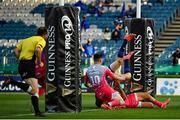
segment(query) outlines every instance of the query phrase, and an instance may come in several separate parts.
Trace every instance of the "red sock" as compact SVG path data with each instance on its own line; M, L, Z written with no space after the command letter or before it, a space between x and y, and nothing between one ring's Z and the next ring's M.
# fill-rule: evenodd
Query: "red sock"
M114 107L115 106L119 106L120 105L120 101L118 100L114 100L110 102L108 102L109 106Z
M156 106L161 107L163 103L157 100L153 101L153 104L158 105Z

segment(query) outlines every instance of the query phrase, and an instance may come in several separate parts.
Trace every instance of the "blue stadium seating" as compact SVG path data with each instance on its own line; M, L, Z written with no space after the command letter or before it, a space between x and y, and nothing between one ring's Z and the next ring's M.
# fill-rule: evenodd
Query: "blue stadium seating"
M95 53L97 52L101 52L103 51L105 55L104 65L105 64L107 64L108 65L114 61L117 57L117 53L119 49L119 48L122 44L123 40L121 40L117 41L117 43L113 40L108 41L108 42L104 40L94 40L93 42L92 40L92 45L96 48L98 49L95 49Z
M0 39L22 39L35 34L37 32L35 32L37 28L35 25L28 26L24 23L21 21L18 22L10 21L5 24L1 25L0 30Z
M167 65L171 65L172 63L172 57L171 59L172 53L177 49L175 48L180 48L180 38L178 38L172 45L165 49L161 55L157 58L156 63L156 64L161 65L166 64Z
M153 18L155 21L155 28L156 32L158 32L159 33L161 29L162 29L166 22L167 21L169 21L171 16L174 15L172 14L176 12L175 11L180 4L178 1L174 2L173 2L169 0L170 1L166 2L165 3L163 6L159 4L155 4L156 1L149 1L153 3L154 3L153 7L149 8L150 7L144 7L143 5L142 10L142 16L146 18Z
M176 0L176 2L169 0L162 6L161 5L156 3L156 0L148 0L153 4L152 8L143 6L142 9L142 16L145 18L153 18L155 21L155 28L158 33L163 27L163 26L169 19L175 11L180 5L180 0ZM17 22L13 21L1 21L0 19L0 39L5 39L10 40L8 39L13 39L17 40L25 38L35 34L36 32L37 26L33 25L27 26L24 22L20 21ZM110 40L111 41L107 42L104 40L94 40L92 44L96 47L96 52L100 51L104 51L105 55L105 64L109 64L110 63L116 59L116 55L119 47L122 43L122 39L116 43L114 42L116 41ZM111 30L115 28L114 27L113 22L117 16L120 16L120 12L117 11L113 12L109 12L105 13L100 17L99 17L92 15L89 16L88 19L91 25L92 24L97 25L98 28L104 29L105 27L109 27ZM179 39L178 39L175 44L165 50L164 52L156 61L159 65L160 63L167 64L171 63L170 58L170 54L171 56L173 50L180 44ZM3 62L3 56L9 57L8 58L8 63L11 64L17 64L17 60L13 57L12 56L12 51L13 47L0 46L0 64L4 63ZM34 8L34 9L30 11L30 14L41 14L43 17L45 8L49 6L53 6L53 4L39 4L39 5ZM80 18L83 18L82 17L85 13L82 11L81 15L80 13ZM132 0L132 2L136 3L136 0Z

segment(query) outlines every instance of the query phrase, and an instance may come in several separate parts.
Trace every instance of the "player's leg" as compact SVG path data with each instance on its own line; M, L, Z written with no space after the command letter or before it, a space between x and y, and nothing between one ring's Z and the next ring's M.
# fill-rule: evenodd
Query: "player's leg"
M95 94L95 99L96 99L95 103L98 108L100 108L103 103L102 99L101 101Z
M106 109L110 109L115 106L125 105L125 103L121 96L120 96L119 92L115 91L114 89L110 87L107 87L102 90L103 92L103 99L100 99L101 98L97 96L99 99L105 102L102 103L105 103L101 105L101 107ZM101 93L101 95L99 94L101 97L102 95Z
M36 64L32 61L20 61L19 63L18 70L21 76L22 80L26 80L24 79L35 77L35 68L34 64ZM10 84L15 85L22 89L24 92L28 92L30 95L32 91L32 86L26 83L18 82L9 77L7 77L3 84L2 88L5 87L6 87Z
M124 56L122 57L124 58L119 58L113 62L110 66L111 71L114 72L115 72L119 69L123 62L124 62L124 72L126 73L130 72L129 63L128 65L130 58L131 60L132 55L133 57L134 52L130 52L130 53Z
M41 96L45 94L46 87L45 82L45 77L40 77L42 78L38 78L38 82L39 86L38 85L39 89L39 94L38 92L39 96Z
M127 55L125 57L124 55L122 59L120 58L114 62L110 65L110 69L114 72L116 71L117 68L118 70L118 66L119 68L121 64L120 64L122 61L123 59L124 63L124 74L119 75L120 77L125 78L125 80L120 82L124 82L127 81L131 79L131 75L130 70L129 61L133 55L134 53L135 52L131 52ZM118 82L117 84L116 81L114 84L115 88L114 86L115 90L119 91L120 87Z
M111 110L109 109L118 108L125 108L125 106L124 102L121 101L117 99L115 99L111 101L110 102L101 104L101 108Z
M125 103L126 107L131 108L152 108L153 107L153 103L151 102L143 102L139 100L143 100L142 99L138 99L138 94L136 93L132 93L128 95L126 101L125 99Z
M123 99L124 100L128 99L127 98L127 96L122 88L118 87L120 88L114 89L117 90L120 94L120 95Z
M39 92L38 84L38 80L35 78L27 78L29 79L25 79L25 82L31 86L32 87L31 96L31 100L35 113L36 116L45 116L40 112L39 105L39 96L38 92Z
M134 39L135 35L136 34L128 34L130 35L125 35L123 43L121 47L118 52L118 57L123 59L124 65L124 72L123 76L125 77L125 80L130 80L131 78L130 68L129 65L129 61L133 55L134 53L135 52L130 52L130 53L124 56L125 46L126 48L127 41L132 41Z
M132 41L134 39L135 35L136 34L128 34L124 36L124 39L122 45L119 50L118 52L118 56L119 58L123 58L125 49L126 47L127 42Z
M127 81L131 79L131 75L130 70L129 61L132 57L134 54L134 52L130 52L129 54L123 57L124 65L124 74L121 74L125 77L125 81Z
M30 78L26 79L25 80L26 83L18 82L12 79L13 78L7 78L9 79L5 80L2 86L2 88L6 87L10 84L15 85L22 89L24 91L30 94L31 96L32 94L31 98L32 104L34 108L35 112L35 115L40 116L45 116L40 112L39 107L39 102L38 87L38 80L34 78Z
M111 107L124 105L124 100L126 99L126 95L124 99L123 97L125 96L121 97L121 95L117 92L113 93L112 94L112 99L108 102L104 101L104 102L101 100L96 96L95 95L96 99L96 102L95 103L97 107L101 107L106 109L110 109ZM109 107L107 107L108 104Z
M25 92L27 92L31 94L32 88L29 84L20 82L18 82L9 77L7 77L4 81L3 85L2 86L2 90L5 86L6 87L11 84L14 85L18 86L20 88Z
M139 103L138 107L141 108L153 108L154 106L152 102L139 102Z
M114 61L114 62L110 64L110 68L112 72L115 72L119 69L123 62L123 59L122 58L118 58L118 59Z
M117 106L119 106L120 108L120 106L123 107L124 107L125 103L123 99L118 92L114 92L112 95L112 100L107 103L107 105L111 108ZM103 103L102 106L104 105Z
M130 52L129 54L123 57L124 63L124 74L118 75L122 77L122 78L126 78L125 79L120 81L120 82L124 82L130 80L131 78L130 68L129 63L130 58L133 56L134 52ZM123 98L127 98L124 96L123 90L121 88L119 83L118 82L114 82L114 88L115 90L120 91L121 95L123 95Z
M113 62L110 66L110 69L114 72L116 72L117 68L118 70L119 68L123 62L124 51L125 51L126 46L127 42L133 40L135 36L135 34L127 34L129 35L125 35L122 46L120 48L118 52L118 59ZM131 56L129 55L126 57L126 59Z
M161 102L157 100L149 94L146 92L139 92L141 93L136 93L137 95L137 97L139 101L146 100L150 101L151 102L155 105L156 105L161 108L166 108L166 107L170 102L170 98L165 101L166 102Z
M38 84L38 80L35 78L27 78L29 79L25 79L25 83L29 84L32 88L31 92L31 96L32 95L39 92Z

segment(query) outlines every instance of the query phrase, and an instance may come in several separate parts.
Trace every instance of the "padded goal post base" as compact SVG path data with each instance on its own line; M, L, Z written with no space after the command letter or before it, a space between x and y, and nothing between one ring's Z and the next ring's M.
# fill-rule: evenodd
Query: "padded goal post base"
M80 79L81 81L80 72L80 66L79 43L79 9L74 7L69 6L65 7L63 6L61 7L50 7L46 9L45 14L45 22L46 26L48 29L48 36L46 56L46 64L47 68L46 71L46 91L45 102L46 112L80 112L81 110L81 98Z
M128 33L132 33L136 34L135 40L134 40L130 42L128 47L128 51L134 51L135 53L133 58L130 63L132 76L130 83L126 84L126 89L127 87L129 93L133 92L137 92L141 91L142 92L149 91L153 96L155 93L155 88L156 84L155 77L155 67L154 69L155 61L155 56L154 52L155 48L155 42L154 25L154 21L155 20L143 18L145 19L132 18L134 19L129 19L125 20L125 32Z

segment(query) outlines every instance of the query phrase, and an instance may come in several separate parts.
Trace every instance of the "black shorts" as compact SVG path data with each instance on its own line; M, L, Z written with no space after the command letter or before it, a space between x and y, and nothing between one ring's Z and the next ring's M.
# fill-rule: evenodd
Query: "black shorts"
M18 67L18 70L20 74L22 79L24 80L25 79L31 78L35 78L35 61L31 60L21 60Z

